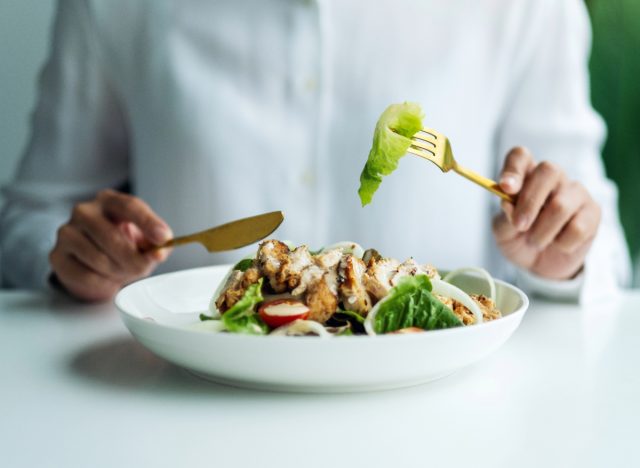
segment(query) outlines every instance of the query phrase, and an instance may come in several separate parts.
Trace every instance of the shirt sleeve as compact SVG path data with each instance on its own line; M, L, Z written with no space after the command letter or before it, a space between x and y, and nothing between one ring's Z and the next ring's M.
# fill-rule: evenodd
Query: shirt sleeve
M531 30L522 35L523 41L514 71L513 85L498 137L498 153L503 156L513 146L527 146L538 160L549 160L561 166L571 178L582 183L602 208L602 221L585 263L583 271L579 277L569 282L547 280L523 271L516 272L516 282L529 292L556 298L570 299L588 302L602 295L606 296L627 284L630 278L630 262L617 211L617 189L611 181L607 180L600 155L601 146L605 136L605 125L590 105L588 63L591 40L589 18L583 2L576 0L535 0L535 10L529 22Z
M2 264L2 282L7 286L26 288L46 288L49 271L48 255L54 244L57 230L68 218L72 206L77 202L92 198L101 188L122 186L127 180L128 156L128 143L123 115L102 63L97 30L94 26L88 4L83 0L59 0L49 55L40 75L37 104L31 118L30 138L13 180L2 189L6 202L0 218L0 256Z

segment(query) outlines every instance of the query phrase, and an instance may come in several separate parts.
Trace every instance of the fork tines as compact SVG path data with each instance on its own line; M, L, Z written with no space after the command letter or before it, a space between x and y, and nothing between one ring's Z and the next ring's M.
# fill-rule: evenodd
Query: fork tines
M438 145L444 143L439 141L443 136L438 134L438 132L426 128L417 132L412 138L412 144L409 150L412 153L423 157L431 155L435 156ZM428 152L430 154L425 156L424 151Z

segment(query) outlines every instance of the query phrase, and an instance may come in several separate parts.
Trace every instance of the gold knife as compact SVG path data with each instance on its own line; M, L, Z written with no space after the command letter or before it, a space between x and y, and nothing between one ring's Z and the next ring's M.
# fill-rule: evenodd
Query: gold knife
M284 219L284 214L280 211L272 212L241 219L199 232L174 238L161 245L152 247L151 250L157 250L163 248L176 246L194 242L198 242L204 246L209 252L217 252L231 250L252 244L264 238L276 230Z

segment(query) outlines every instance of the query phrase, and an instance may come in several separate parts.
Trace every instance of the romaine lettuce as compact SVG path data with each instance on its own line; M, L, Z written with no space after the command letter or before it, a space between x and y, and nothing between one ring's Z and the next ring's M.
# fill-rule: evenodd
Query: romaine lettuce
M411 144L411 137L422 128L423 112L418 104L406 102L401 104L390 105L383 113L377 122L374 132L373 144L366 163L360 177L360 187L358 191L362 205L364 206L370 203L375 192L378 188L382 180L382 176L389 175L397 168L400 158L405 155Z
M426 275L404 277L389 293L380 305L375 315L373 326L375 332L379 334L386 333L410 327L417 327L426 330L430 330L454 327L463 325L460 319L454 314L452 310L441 302L431 293L432 287L430 280Z
M250 268L253 264L254 260L251 258L247 258L240 260L233 268L233 270L238 270L243 272Z
M331 326L338 327L347 325L353 334L362 334L366 333L364 326L365 318L357 312L346 310L337 310L326 324Z
M254 309L255 305L263 301L263 297L261 291L263 277L258 282L249 286L241 299L222 315L222 320L227 330L234 333L238 333L258 335L263 335L269 333L269 328L260 318Z

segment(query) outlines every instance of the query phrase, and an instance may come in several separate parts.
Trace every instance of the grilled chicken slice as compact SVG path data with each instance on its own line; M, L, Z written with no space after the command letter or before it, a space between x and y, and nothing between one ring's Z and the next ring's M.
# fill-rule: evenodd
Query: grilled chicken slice
M287 287L286 283L281 281L281 272L289 262L289 258L290 250L288 246L282 242L275 240L270 240L260 243L257 254L257 260L258 266L263 275L267 278L272 289L277 293L281 293L286 291Z
M233 272L229 277L223 291L216 301L216 306L221 313L225 312L240 300L249 286L257 282L262 276L256 267L250 267L244 272L237 270Z
M356 311L362 315L366 315L372 306L371 300L364 284L363 279L366 269L364 262L355 256L349 254L342 257L338 270L338 284L339 300L342 302L345 309Z
M440 277L434 266L428 264L422 265L417 264L413 258L410 258L398 266L396 274L391 279L391 285L396 286L402 278L408 276L415 276L421 274L427 275L430 278Z
M338 249L334 249L319 253L319 254L314 257L315 262L318 267L327 269L336 268L343 256L342 250Z
M305 304L309 307L310 311L307 319L316 321L320 323L324 323L334 314L338 307L338 299L337 294L333 291L330 285L331 279L329 274L325 273L316 281L310 283L307 287L307 292L305 298Z
M241 286L241 281L243 276L243 272L237 270L232 272L228 278L220 296L217 298L215 303L218 310L222 313L229 309L230 307L242 297L243 293Z
M501 312L497 308L495 302L486 296L482 295L470 294L471 298L478 304L482 312L484 321L489 321L494 320L501 317Z
M435 295L439 300L451 309L452 309L455 315L462 321L464 325L470 325L476 322L474 314L466 307L459 302L451 298L438 295ZM483 315L483 321L490 321L501 317L501 313L496 307L494 302L489 298L483 295L470 294L472 300L477 303L480 308Z
M261 243L257 257L259 266L264 275L269 280L269 284L276 293L281 293L295 288L299 285L303 271L310 266L314 264L314 260L306 246L301 246L291 251L287 245L279 241L272 240Z
M396 273L399 265L398 261L394 259L385 259L377 260L372 256L368 263L368 267L364 275L363 280L364 285L374 304L387 295L392 286L391 280Z
M369 267L372 260L377 261L383 260L383 258L379 253L377 250L373 249L370 248L365 251L362 258L363 262Z
M425 274L431 279L440 279L440 275L437 269L433 265L429 264L424 264L419 266L419 273L421 273Z
M337 293L337 268L343 253L339 250L331 250L313 257L312 263L302 270L299 275L299 280L295 288L292 292L292 295L297 296L304 294L311 284L319 280L327 273L326 279L333 293Z
M304 294L312 284L320 280L326 272L325 270L321 268L316 265L312 265L302 270L297 286L290 292L294 296L300 296Z
M288 291L295 288L300 284L302 272L309 267L314 264L313 258L309 252L307 246L301 246L293 250L289 255L289 261L283 264L282 268L278 276L278 281L285 284Z

